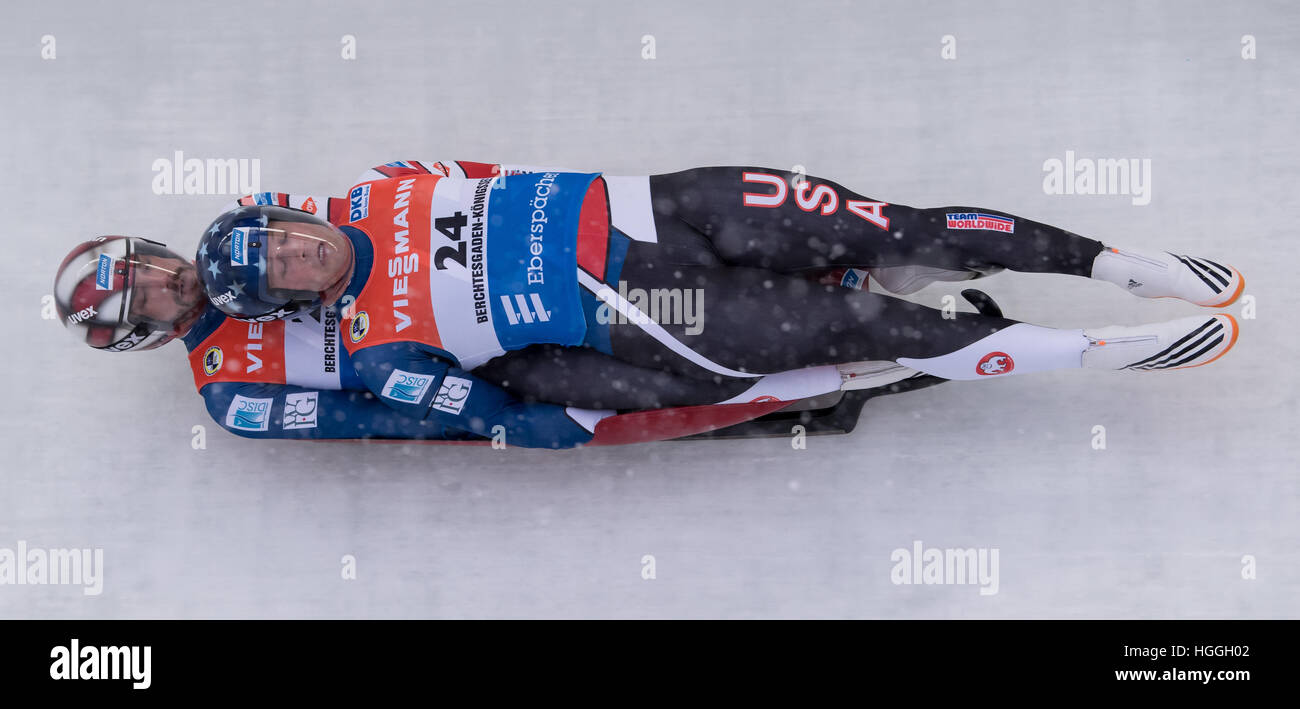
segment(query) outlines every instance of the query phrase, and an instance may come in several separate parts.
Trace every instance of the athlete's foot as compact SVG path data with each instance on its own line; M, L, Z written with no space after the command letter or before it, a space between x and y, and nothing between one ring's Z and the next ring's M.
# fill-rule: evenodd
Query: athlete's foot
M1207 364L1222 356L1235 344L1239 331L1237 322L1231 315L1220 313L1209 316L1196 316L1160 323L1136 326L1115 326L1083 330L1090 343L1082 356L1082 366L1086 368L1115 370L1122 369L1148 371L1194 367Z
M1162 297L1179 298L1204 307L1224 307L1236 301L1244 287L1244 278L1237 270L1205 258L1162 252L1143 253L1106 246L1095 259L1091 276L1117 285L1138 296L1151 298Z

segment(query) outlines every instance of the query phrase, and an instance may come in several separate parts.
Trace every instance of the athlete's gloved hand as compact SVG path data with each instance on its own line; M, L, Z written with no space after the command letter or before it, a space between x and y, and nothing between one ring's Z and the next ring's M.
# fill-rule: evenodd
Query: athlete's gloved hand
M970 288L961 291L962 296L975 307L980 314L991 317L1004 317L1001 309L992 298L985 293L977 289Z

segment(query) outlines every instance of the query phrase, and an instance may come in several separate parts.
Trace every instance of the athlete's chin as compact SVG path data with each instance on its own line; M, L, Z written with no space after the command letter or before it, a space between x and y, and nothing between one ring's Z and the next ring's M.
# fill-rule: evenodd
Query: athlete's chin
M327 275L323 280L323 285L318 291L325 294L324 304L331 304L330 295L335 300L341 296L352 276L353 265L349 254L331 248L327 250L324 267Z
M350 267L345 263L341 263L339 266L331 271L331 276L325 289L326 291L343 286L350 276Z
M191 271L181 271L181 276L177 298L180 302L191 303L199 298L202 287L196 275Z
M322 301L324 305L331 305L341 297L350 278L350 269L344 269L339 271L336 277L319 290L322 294Z

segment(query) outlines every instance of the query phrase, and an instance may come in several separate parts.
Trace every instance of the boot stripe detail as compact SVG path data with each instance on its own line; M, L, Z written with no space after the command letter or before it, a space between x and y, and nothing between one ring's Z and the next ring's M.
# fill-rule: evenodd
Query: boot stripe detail
M1214 282L1209 279L1195 266L1185 257L1174 255L1181 262L1217 294L1221 292L1221 288L1217 286Z
M1168 362L1163 364L1136 368L1141 371L1150 371L1160 369L1168 369L1177 368L1183 366L1200 358L1206 353L1210 351L1224 340L1224 335L1220 334L1211 341L1198 350L1190 354L1175 361Z
M1137 369L1162 369L1176 366L1185 362L1184 356L1194 350L1211 337L1215 336L1224 328L1220 327L1214 328L1179 349L1176 353L1172 353L1155 362L1144 364L1140 367L1133 367ZM1219 334L1219 341L1224 337Z
M1200 358L1224 341L1225 334L1221 333L1210 342L1193 354L1178 361L1169 364L1166 368L1174 368L1194 361Z
M1171 368L1183 365L1198 358L1224 340L1224 335L1221 327L1210 331L1180 352L1172 355L1162 362L1154 363L1138 368L1144 370ZM1206 339L1213 337L1212 341L1202 346Z
M1222 330L1221 325L1208 331L1193 341L1183 346L1175 352L1171 353L1157 361L1148 363L1141 368L1164 368L1169 366L1176 360L1184 356L1187 352L1191 351L1200 346L1206 340Z
M1200 260L1220 270L1226 277L1231 278L1231 269L1208 259L1201 258Z
M1190 256L1188 258L1198 265L1202 267L1206 273L1216 279L1225 287L1228 285L1228 280L1218 273L1210 266L1208 261Z
M1143 360L1138 361L1126 366L1126 368L1138 367L1147 364L1164 357L1205 330L1218 322L1216 318L1211 318L1202 325L1188 334L1178 340L1164 350Z
M1181 256L1185 263L1190 268L1217 292L1221 289L1211 281L1207 280L1207 276L1221 280L1221 278L1202 262L1190 256Z

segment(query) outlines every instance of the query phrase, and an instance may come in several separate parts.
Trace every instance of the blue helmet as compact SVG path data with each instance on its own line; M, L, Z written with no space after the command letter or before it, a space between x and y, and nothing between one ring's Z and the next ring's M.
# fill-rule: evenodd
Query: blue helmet
M266 247L267 224L271 221L301 222L328 225L325 221L305 211L272 205L248 205L225 212L212 222L200 241L196 257L196 264L209 300L225 314L235 319L247 321L267 321L288 317L314 308L321 303L320 292L270 288L267 280Z

